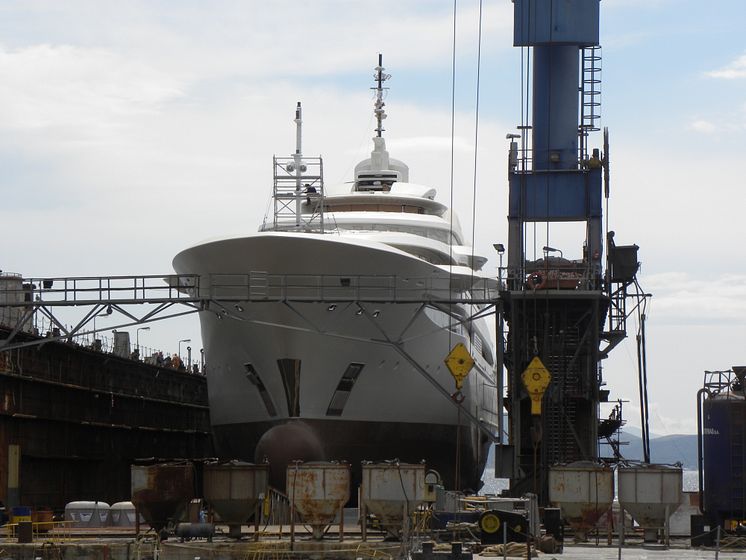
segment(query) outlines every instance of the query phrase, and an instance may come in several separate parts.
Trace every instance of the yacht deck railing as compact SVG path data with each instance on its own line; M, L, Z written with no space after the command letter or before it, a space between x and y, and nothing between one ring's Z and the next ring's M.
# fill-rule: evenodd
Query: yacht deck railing
M94 277L30 278L23 280L23 284L0 287L0 307L25 308L47 306L61 306L151 304L182 303L205 306L211 300L237 302L297 301L306 302L369 301L392 303L493 303L498 297L497 280L461 276L407 277L396 275L315 275L273 274L257 271L244 274L177 275L108 276Z

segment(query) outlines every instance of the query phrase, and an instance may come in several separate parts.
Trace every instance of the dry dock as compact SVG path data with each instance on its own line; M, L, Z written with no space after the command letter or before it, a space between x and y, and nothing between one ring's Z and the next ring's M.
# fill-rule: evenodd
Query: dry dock
M0 352L0 500L8 507L19 505L61 511L68 502L81 499L100 500L110 503L130 499L130 466L134 459L144 457L204 457L212 454L205 376L159 367L71 343L51 342ZM27 333L19 333L15 341L32 343L44 340ZM7 338L9 329L0 326L0 339Z

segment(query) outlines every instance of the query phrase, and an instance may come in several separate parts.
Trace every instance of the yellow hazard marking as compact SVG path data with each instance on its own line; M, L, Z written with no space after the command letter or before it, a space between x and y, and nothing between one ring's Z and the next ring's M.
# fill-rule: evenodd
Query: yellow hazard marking
M484 514L480 520L480 527L484 532L492 534L496 533L499 529L501 525L501 521L497 515L491 512Z
M474 365L474 360L463 343L457 343L447 356L444 361L451 374L454 378L456 383L456 389L459 390L463 387L463 382Z
M541 415L542 398L550 382L552 377L550 373L538 357L534 357L521 376L522 381L528 392L531 399L531 415Z

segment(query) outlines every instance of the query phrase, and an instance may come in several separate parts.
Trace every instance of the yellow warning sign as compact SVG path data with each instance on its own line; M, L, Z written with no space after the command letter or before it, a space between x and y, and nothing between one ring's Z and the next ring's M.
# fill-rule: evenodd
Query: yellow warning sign
M462 388L463 382L474 365L474 360L463 343L457 343L445 359L444 361L456 382L456 389L459 390Z
M551 381L551 374L537 356L533 358L521 376L522 381L528 392L531 399L531 411L532 415L541 415L541 408L543 395Z

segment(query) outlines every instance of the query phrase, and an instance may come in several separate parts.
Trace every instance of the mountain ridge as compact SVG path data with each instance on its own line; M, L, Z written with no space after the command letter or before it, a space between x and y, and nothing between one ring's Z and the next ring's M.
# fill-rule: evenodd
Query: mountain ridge
M651 462L667 464L681 463L684 469L691 470L697 469L697 434L676 434L655 437L651 437L650 444ZM619 438L622 444L620 447L623 458L630 460L642 460L642 437L623 429ZM601 456L612 456L613 453L609 445L602 439L601 450Z

